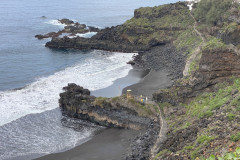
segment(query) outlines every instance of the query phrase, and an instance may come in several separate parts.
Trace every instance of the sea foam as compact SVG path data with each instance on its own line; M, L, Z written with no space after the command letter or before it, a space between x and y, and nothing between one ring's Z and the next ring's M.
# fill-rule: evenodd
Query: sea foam
M20 90L13 90L0 92L0 104L1 108L0 117L0 126L13 121L26 115L33 113L39 113L43 112L47 110L51 110L58 107L58 103L59 95L62 91L62 87L66 86L69 83L75 83L91 90L95 90L107 87L114 83L112 82L119 78L126 76L131 68L131 66L125 63L132 58L133 54L131 53L111 53L100 51L95 50L90 54L94 55L87 59L83 62L67 68L52 75L48 77L43 77L38 79L24 88Z
M59 20L51 20L47 21L44 23L49 24L59 26L63 28L65 28L63 27L68 25L63 24L60 22L59 21Z

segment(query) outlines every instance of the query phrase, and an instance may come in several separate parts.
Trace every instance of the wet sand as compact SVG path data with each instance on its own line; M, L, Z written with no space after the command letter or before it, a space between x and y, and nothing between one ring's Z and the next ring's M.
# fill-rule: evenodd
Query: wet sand
M135 95L141 95L146 96L150 98L151 98L153 93L160 89L165 88L172 85L172 81L168 75L168 72L164 70L154 71L156 70L151 70L139 83L135 84L134 84L123 89L123 94L126 94L126 92L128 89L132 90L132 94Z
M35 160L120 160L124 159L124 158L129 151L131 142L139 133L139 131L129 130L123 129L119 129L109 128L111 129L106 129L102 131L102 132L98 134L92 139L83 144L72 149L71 150L59 153L53 154L48 155L37 159Z

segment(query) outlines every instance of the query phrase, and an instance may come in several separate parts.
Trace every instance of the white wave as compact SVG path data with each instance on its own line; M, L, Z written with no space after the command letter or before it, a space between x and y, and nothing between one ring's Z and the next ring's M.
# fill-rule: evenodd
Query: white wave
M38 114L31 114L21 118L11 123L4 125L0 127L0 140L2 144L0 147L0 159L23 159L18 157L23 156L27 156L29 157L24 159L30 159L37 158L38 155L41 156L52 153L58 152L72 148L78 145L83 143L90 138L91 134L100 128L96 126L80 120L70 120L77 124L77 128L79 128L79 132L72 129L65 127L61 124L61 115L60 110L56 109Z
M64 24L63 25L60 21L59 23L59 20L50 20L44 23L48 24L55 25L62 27L68 26Z
M74 38L78 36L80 37L87 38L91 38L93 36L97 34L97 32L86 32L88 33L81 34L79 33L74 36L67 36L70 38Z
M91 54L95 55L90 58L85 60L84 63L79 64L65 69L54 74L48 77L39 78L37 81L20 90L15 90L0 92L0 106L1 110L0 115L0 126L15 120L28 114L35 113L39 113L59 107L58 106L59 93L62 92L62 87L66 86L69 83L75 83L91 90L95 90L107 87L114 83L112 82L119 78L126 76L131 68L131 66L125 63L130 60L133 55L132 53L125 53L101 54L102 51L98 51L94 50Z

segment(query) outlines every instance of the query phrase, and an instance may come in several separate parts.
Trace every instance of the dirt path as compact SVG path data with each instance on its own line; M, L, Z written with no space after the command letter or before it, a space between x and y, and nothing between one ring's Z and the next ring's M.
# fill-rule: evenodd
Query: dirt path
M157 105L158 107L159 112L160 128L159 134L157 139L154 145L151 150L151 158L149 159L154 160L159 151L159 149L160 145L164 143L164 142L167 138L166 136L168 128L167 130L167 124L163 117L162 113L159 106L154 101L154 105Z
M196 25L197 27L197 22L195 18L190 11L190 15L193 19L195 23L194 24L194 30L197 34L197 35L201 37L202 41L202 44L201 42L200 46L197 47L194 52L188 59L186 63L185 68L183 72L183 76L187 76L189 75L189 71L191 63L196 59L199 54L201 50L201 48L206 41L206 40L201 33L197 30Z

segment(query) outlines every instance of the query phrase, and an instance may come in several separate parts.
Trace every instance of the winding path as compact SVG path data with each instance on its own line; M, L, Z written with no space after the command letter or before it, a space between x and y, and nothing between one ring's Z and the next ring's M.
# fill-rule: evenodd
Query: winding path
M197 47L194 52L188 59L185 66L183 73L183 76L187 76L189 75L189 71L191 63L194 61L199 54L201 50L201 48L206 41L206 40L200 32L196 29L197 23L196 19L195 18L192 14L193 13L189 12L190 16L193 18L194 22L194 30L197 34L197 35L201 37L202 41L202 44L201 42L200 46Z
M153 104L158 106L159 113L160 129L158 137L154 145L151 150L151 158L149 159L154 160L159 151L159 148L162 143L164 143L164 142L167 138L166 136L168 128L167 130L167 124L164 118L163 117L162 113L160 109L160 106L154 102L155 103Z

